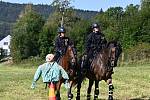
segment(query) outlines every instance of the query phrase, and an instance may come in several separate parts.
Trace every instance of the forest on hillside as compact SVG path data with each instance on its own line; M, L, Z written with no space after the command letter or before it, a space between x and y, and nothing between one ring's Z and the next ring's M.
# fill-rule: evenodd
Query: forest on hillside
M12 28L17 19L18 19L21 12L21 10L22 12L27 4L22 4L12 3L0 1L0 40L4 37L11 33L12 32ZM46 20L49 16L50 15L55 11L54 7L53 7L50 5L45 5L39 4L37 5L33 5L34 10L39 14L42 15L43 19L45 19ZM90 19L98 13L99 12L93 11L87 11L78 9L74 9L76 13L76 15L81 17L82 18L86 19Z
M67 3L67 8L65 9L64 20L64 26L67 30L67 34L74 42L78 52L78 56L84 52L84 47L85 39L88 34L91 30L91 25L94 21L100 24L102 32L105 34L107 40L109 41L113 40L117 41L122 45L123 51L122 57L121 60L132 62L144 60L145 61L149 60L150 56L150 12L149 14L150 8L150 2L147 0L141 0L141 4L140 5L136 5L130 4L124 9L121 7L111 7L105 11L97 12L95 16L88 18L83 18L80 16L78 16L73 8L69 6L69 3ZM55 10L53 13L49 15L48 19L44 19L46 18L44 16L39 14L33 6L32 4L28 4L23 11L22 10L19 16L20 16L14 26L12 31L11 52L14 61L19 62L24 59L27 59L31 57L45 57L45 55L51 52L54 52L54 40L57 35L57 30L58 26L60 26L62 14L60 13L58 9L60 5L56 2L60 0L53 0L56 1L54 6Z

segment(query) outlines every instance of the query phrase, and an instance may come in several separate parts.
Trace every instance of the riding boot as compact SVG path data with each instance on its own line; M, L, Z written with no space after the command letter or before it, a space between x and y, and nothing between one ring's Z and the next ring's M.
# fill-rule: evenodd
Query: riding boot
M89 61L88 57L84 60L83 65L83 69L88 70L89 70Z
M58 51L56 51L54 58L54 61L59 62L59 57L60 59L61 53Z

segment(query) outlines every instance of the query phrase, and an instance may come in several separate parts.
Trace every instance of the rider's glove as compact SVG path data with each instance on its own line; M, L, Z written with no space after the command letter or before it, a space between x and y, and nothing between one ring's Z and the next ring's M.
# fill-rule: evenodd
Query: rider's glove
M59 50L60 55L62 55L62 50Z
M34 82L32 82L31 88L34 89L36 87L36 83Z
M64 85L66 89L69 89L70 88L70 84L68 80L65 80Z

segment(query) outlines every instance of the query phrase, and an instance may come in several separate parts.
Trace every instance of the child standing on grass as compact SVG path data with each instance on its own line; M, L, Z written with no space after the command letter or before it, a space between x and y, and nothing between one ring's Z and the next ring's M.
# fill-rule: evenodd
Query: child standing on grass
M65 81L64 80L65 88L69 89L67 88L70 88L70 85L68 81L69 79L69 77L65 70L56 62L53 61L54 55L52 54L48 54L46 57L46 63L43 64L39 66L36 72L35 73L34 78L32 83L31 88L35 88L36 84L36 80L37 82L41 75L44 83L52 83L56 84L59 80L63 78Z

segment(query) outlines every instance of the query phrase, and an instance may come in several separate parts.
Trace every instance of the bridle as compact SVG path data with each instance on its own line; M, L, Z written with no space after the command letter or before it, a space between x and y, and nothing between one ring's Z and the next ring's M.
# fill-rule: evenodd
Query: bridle
M110 66L113 67L115 66L116 54L116 47L112 47L114 48L110 48L109 61L110 59Z
M71 60L70 62L73 67L76 63L76 58L73 52L73 50L71 46L68 46L69 51L70 53L69 52Z
M109 61L109 66L112 67L114 67L116 62L115 62L117 58L116 57L116 53L117 47L116 49L115 44L110 44L109 51L109 57L108 61L109 59L108 63Z

